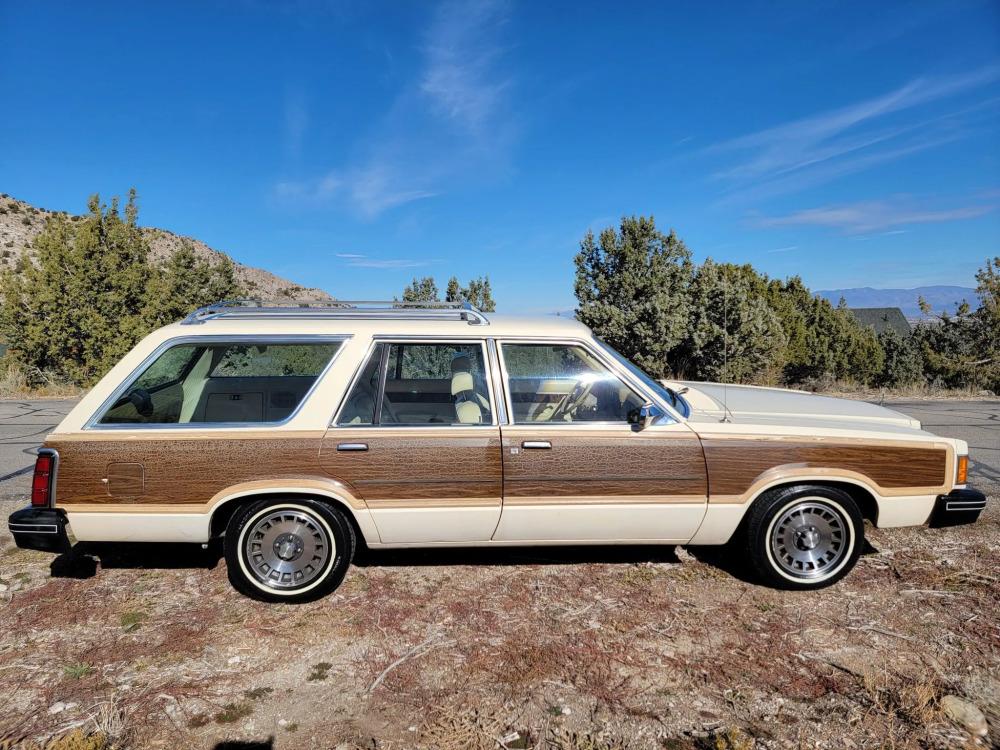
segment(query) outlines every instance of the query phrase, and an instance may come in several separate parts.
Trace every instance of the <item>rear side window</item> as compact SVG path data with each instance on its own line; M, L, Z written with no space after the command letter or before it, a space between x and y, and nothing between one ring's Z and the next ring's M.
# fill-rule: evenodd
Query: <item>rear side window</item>
M297 408L343 343L338 340L302 343L248 342L183 343L166 349L137 376L97 421L103 425L126 424L215 424L276 422L287 418Z
M485 354L482 344L408 342L377 345L352 387L338 421L339 425L476 425L493 423L489 388L486 377Z

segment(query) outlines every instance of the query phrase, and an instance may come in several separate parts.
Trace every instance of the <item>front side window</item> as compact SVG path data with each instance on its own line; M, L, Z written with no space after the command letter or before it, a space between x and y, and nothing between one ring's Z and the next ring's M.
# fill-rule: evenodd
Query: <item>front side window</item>
M642 407L644 400L610 371L590 352L582 346L567 344L518 344L504 343L502 347L515 423L627 422L630 413Z
M475 425L492 423L489 389L486 377L485 354L482 344L408 343L384 343L376 346L349 393L338 421L339 425Z
M293 413L341 346L341 341L318 341L305 343L236 342L192 342L175 345L165 350L136 377L123 393L99 418L98 424L162 424L261 423L281 421Z

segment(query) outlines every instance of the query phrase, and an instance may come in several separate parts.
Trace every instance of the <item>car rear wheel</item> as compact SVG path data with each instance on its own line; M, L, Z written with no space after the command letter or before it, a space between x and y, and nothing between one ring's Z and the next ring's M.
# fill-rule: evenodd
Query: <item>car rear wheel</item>
M855 502L847 493L835 488L803 485L776 489L766 493L756 501L749 514L745 538L747 556L761 580L774 587L793 590L816 589L831 585L845 576L857 563L864 541L863 517Z
M226 528L224 544L229 580L236 589L246 595L263 601L295 603L318 599L333 591L343 580L354 554L356 543L353 527L342 512L324 503L307 498L268 498L238 508Z

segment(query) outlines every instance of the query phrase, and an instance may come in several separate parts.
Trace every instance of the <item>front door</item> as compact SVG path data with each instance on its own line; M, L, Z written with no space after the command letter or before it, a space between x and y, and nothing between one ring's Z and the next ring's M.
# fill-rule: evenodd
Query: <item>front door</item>
M495 417L494 400L487 373L485 347L481 341L378 341L352 386L334 426L324 436L320 462L327 473L353 487L368 506L382 542L391 544L488 541L495 531L501 512L502 478L499 428Z
M594 541L684 543L694 535L706 512L707 482L705 463L699 439L685 423L668 420L641 430L627 420L630 412L647 402L583 344L502 342L501 348L512 422L502 427L504 507L495 541L580 542Z

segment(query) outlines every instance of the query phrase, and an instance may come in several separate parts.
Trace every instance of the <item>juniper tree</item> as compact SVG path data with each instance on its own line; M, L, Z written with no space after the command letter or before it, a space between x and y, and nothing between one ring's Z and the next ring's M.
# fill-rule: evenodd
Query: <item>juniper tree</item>
M673 231L666 235L657 230L653 217L633 217L623 217L618 228L607 227L596 239L591 231L586 234L575 258L576 272L575 291L578 302L577 317L610 345L655 376L662 377L671 373L670 353L684 339L688 325L689 302L688 295L692 277L691 253Z
M152 329L180 319L196 308L222 300L240 296L241 289L235 278L235 266L228 257L223 257L215 264L197 256L190 242L182 241L181 245L162 265L151 270L149 285L148 303L145 310L147 326Z
M782 354L787 340L778 315L770 308L762 291L767 282L750 267L715 263L710 258L696 270L690 289L690 314L686 339L677 349L675 366L683 371L684 376L702 380L731 382L758 382L770 379Z
M466 301L484 312L495 312L495 302L492 295L491 285L488 276L472 278L468 285L463 287L454 275L449 280L446 290L445 301L452 302L462 302Z

